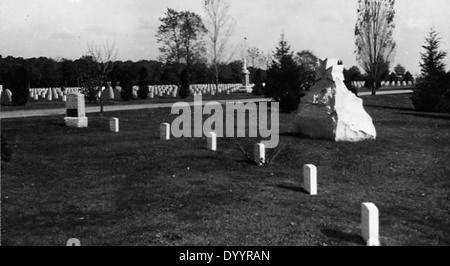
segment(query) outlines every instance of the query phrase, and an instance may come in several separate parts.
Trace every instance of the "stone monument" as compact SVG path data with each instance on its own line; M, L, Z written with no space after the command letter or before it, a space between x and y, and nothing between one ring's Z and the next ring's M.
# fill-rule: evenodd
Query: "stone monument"
M335 141L344 141L353 142L376 139L376 131L370 116L365 110L363 106L363 101L346 88L344 83L343 66L341 62L335 59L319 60L320 65L316 70L316 82L311 88L307 95L302 98L293 127L293 133L312 138L327 139Z
M67 127L84 128L88 126L88 120L85 114L85 98L84 94L78 93L73 93L68 95L67 94L66 109L66 116L64 119Z
M250 73L247 68L247 61L245 58L244 60L242 72L242 85L240 89L241 92L250 93L252 93L252 88L250 84L249 77Z

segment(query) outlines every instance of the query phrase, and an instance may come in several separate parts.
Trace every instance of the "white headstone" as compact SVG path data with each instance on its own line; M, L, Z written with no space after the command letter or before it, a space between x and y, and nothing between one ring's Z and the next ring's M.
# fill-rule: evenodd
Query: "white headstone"
M150 92L149 96L152 100L154 97L154 93L152 92Z
M62 101L65 102L67 101L67 96L65 95L62 96Z
M379 212L377 207L372 203L362 203L361 208L361 223L362 237L366 242L368 246L380 246L379 235Z
M109 98L112 100L115 98L114 89L111 87L108 88L109 92Z
M120 132L119 131L119 119L117 118L111 118L110 121L110 131L116 133Z
M5 91L7 95L7 98L8 102L12 102L12 92L8 89L5 90Z
M258 164L259 165L261 165L265 163L265 145L261 143L258 143L254 145L254 162Z
M160 139L163 140L170 140L170 124L166 123L161 123L160 126Z
M52 91L48 91L47 94L47 99L48 101L52 101Z
M68 240L66 244L66 246L81 246L80 240L75 238L72 238Z
M311 164L308 164L303 166L303 185L305 190L311 195L317 195L317 167Z
M34 100L38 100L38 96L39 98L38 94L35 94L34 96Z
M210 132L208 137L207 138L207 146L208 150L215 151L217 150L217 134L214 132Z

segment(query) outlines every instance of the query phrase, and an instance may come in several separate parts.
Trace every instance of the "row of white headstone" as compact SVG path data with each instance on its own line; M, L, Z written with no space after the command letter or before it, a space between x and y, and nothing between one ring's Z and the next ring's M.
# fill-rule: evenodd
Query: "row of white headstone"
M49 101L58 100L60 97L64 102L66 99L65 95L72 93L76 93L81 91L81 88L77 87L68 87L63 90L60 88L30 88L30 97L35 100L39 100L41 98ZM218 88L217 90L215 84L192 84L190 87L190 92L195 95L214 95L217 93L225 93L229 94L238 91L241 85L242 84L219 84ZM169 96L175 98L178 96L179 90L178 85L149 85L149 98ZM113 88L111 87L106 88L102 87L102 92L108 99L115 99L115 93ZM132 88L133 97L137 99L139 87L134 85ZM118 86L114 89L119 92L120 92L122 87ZM10 90L6 90L7 95L12 95ZM99 97L101 92L99 90Z
M382 81L381 84L382 87L387 86L396 86L400 87L407 86L411 86L415 84L411 81L408 82L404 81L391 81L393 82L386 81ZM365 81L352 81L352 85L357 88L361 88L364 87L365 83Z
M30 89L30 98L34 100L39 100L40 97L49 101L58 100L60 99L65 102L68 94L75 93L79 92L80 88L66 88L63 90L60 88L32 88L34 89Z
M363 239L366 241L367 246L380 246L379 235L379 215L377 207L372 203L362 203L361 208L361 231ZM311 196L317 195L317 169L315 165L307 164L303 168L303 187ZM254 161L257 165L261 165L266 162L265 155L265 145L261 143L254 144ZM213 151L217 151L217 136L215 132L210 132L207 137L207 149ZM162 123L160 126L160 139L166 141L170 140L170 123Z

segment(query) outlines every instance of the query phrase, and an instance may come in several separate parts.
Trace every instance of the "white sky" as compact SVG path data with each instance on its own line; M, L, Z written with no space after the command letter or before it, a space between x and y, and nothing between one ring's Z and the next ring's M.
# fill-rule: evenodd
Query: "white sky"
M9 55L26 58L43 56L56 58L60 57L75 59L81 57L86 50L88 42L102 43L106 41L114 42L119 50L119 60L156 60L159 53L155 36L156 30L160 23L158 19L163 16L168 7L178 10L187 10L195 12L203 16L202 0L23 0L0 0L0 54L5 57ZM356 20L357 0L231 0L231 14L236 21L236 28L231 42L242 47L247 36L247 47L256 47L266 53L274 50L283 31L293 51L311 50L319 57L330 57L342 59L346 67L357 65L354 53L354 28ZM450 0L397 0L395 21L397 26L394 36L398 46L393 66L399 63L414 74L420 73L420 69L418 65L425 37L432 26L436 28L442 38L441 48L450 53L450 30L448 18L450 11ZM450 55L446 57L447 71L450 67Z

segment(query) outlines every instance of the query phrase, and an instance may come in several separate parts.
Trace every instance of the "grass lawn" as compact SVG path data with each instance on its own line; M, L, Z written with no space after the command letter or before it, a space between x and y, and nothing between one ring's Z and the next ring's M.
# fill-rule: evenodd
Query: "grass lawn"
M70 129L63 125L63 116L13 119L1 120L2 132L6 136L13 151L12 161L4 165L1 182L2 196L2 245L64 245L69 238L79 238L82 245L348 245L364 245L360 231L360 211L362 202L374 202L380 211L380 240L382 245L450 245L450 116L414 112L408 95L364 97L365 108L372 115L378 134L377 140L358 143L335 143L330 141L303 139L289 133L294 114L280 114L280 145L286 145L272 164L260 167L249 162L233 139L229 138L218 139L218 152L206 151L206 139L173 139L167 142L159 140L159 123L172 121L176 116L170 114L170 109L158 109L107 113L103 119L97 115L89 116L89 129ZM318 196L308 196L302 188L302 168L304 164L315 164L318 169ZM120 120L120 133L109 133L107 120L117 116ZM252 138L239 138L238 143L250 153L257 140ZM277 151L268 150L268 159Z

